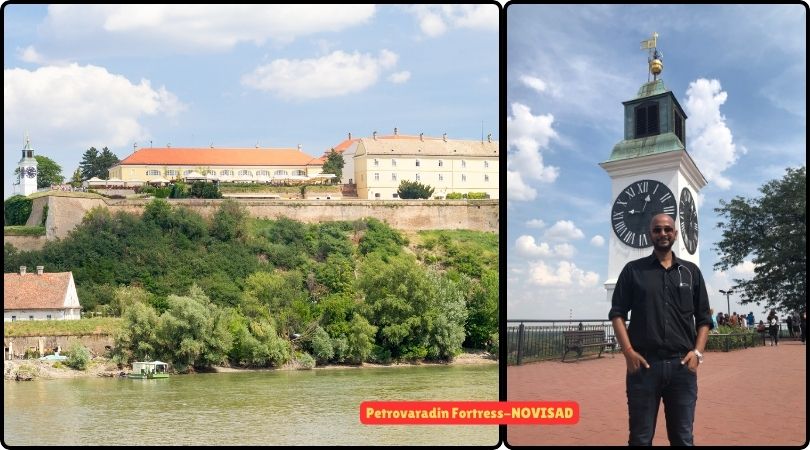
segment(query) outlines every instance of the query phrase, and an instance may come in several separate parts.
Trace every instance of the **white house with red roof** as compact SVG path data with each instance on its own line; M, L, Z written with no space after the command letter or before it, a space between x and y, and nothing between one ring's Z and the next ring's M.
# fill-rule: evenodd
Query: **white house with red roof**
M45 273L42 266L37 266L36 273L27 273L26 266L21 266L19 273L4 273L4 322L11 322L21 320L79 320L81 308L76 289L72 272Z

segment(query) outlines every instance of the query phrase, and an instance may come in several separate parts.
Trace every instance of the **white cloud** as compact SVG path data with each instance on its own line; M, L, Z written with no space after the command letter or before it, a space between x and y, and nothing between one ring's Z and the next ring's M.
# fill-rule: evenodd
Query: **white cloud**
M310 99L340 96L362 91L376 83L382 71L395 67L398 58L397 54L383 49L376 58L372 55L355 52L352 55L339 50L317 59L294 60L280 59L258 67L252 72L242 77L242 84L256 89L271 92L285 99Z
M550 139L557 137L557 133L552 128L553 118L552 114L536 116L532 115L529 107L519 103L512 103L512 115L507 118L507 144L510 149L515 148L515 152L509 151L507 164L514 170L518 171L523 177L535 179L544 182L554 182L559 174L559 168L544 165L541 149L548 146Z
M23 49L18 49L18 58L23 61L28 63L41 64L45 63L45 59L33 46L29 46Z
M462 28L497 31L499 26L499 11L495 5L471 5L414 5L409 9L417 16L421 31L429 37L437 37L451 29Z
M396 84L400 84L405 82L409 80L411 75L412 74L408 71L401 71L403 72L399 72L391 74L388 78L388 80Z
M542 228L546 226L545 222L543 220L539 219L532 219L526 222L526 226L532 228Z
M507 187L508 185L507 197L508 201L530 201L535 199L537 195L537 191L533 188L529 186L523 181L520 173L515 171L507 170Z
M735 266L729 269L729 271L732 275L737 276L743 278L752 278L755 274L754 270L757 265L751 261L745 260L740 264Z
M605 239L600 235L595 235L591 240L590 242L592 246L597 247L603 247L605 243Z
M517 252L523 256L534 257L545 257L552 256L552 251L547 243L536 244L535 240L532 236L522 235L517 239L515 244Z
M369 5L169 5L163 4L139 5L50 5L43 28L44 32L64 41L85 40L90 43L100 39L117 39L136 44L146 42L161 42L161 48L192 50L226 50L241 42L250 42L261 44L270 39L282 42L288 42L302 36L325 32L334 32L368 22L375 15L375 5Z
M565 241L575 239L581 239L584 237L584 233L578 228L575 225L572 221L560 220L545 232L544 237L547 239Z
M554 250L556 255L562 258L569 259L573 258L576 252L575 247L570 244L565 243L559 244L554 246Z
M575 284L581 287L592 287L597 285L599 280L598 274L594 272L587 272L577 268L575 264L567 261L562 261L558 262L556 270L542 261L537 261L529 264L529 282L540 286L555 287L559 287L570 286Z
M542 80L536 77L527 75L521 75L520 80L522 83L540 93L546 92L547 88L547 84Z
M6 142L16 142L25 130L37 130L38 136L49 135L60 135L59 146L65 148L98 145L116 146L129 145L136 139L145 137L148 133L139 121L142 117L159 115L172 116L186 108L176 96L163 87L153 89L149 80L141 80L139 84L135 84L123 76L110 73L104 68L90 65L82 66L73 64L62 67L46 66L33 71L17 68L4 70L4 133Z
M718 80L709 80L701 78L689 84L685 109L689 119L687 136L694 136L690 141L689 150L696 163L709 182L715 183L720 188L726 190L731 187L731 181L722 175L725 170L735 163L740 153L733 142L733 137L730 129L726 126L725 117L721 115L720 108L728 98L727 92L721 91L721 86Z

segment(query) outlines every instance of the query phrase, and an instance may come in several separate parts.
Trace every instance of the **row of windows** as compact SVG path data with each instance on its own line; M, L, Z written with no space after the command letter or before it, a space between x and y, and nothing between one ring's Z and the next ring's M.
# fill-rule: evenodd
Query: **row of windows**
M17 316L12 315L11 317L11 321L14 322L17 320ZM46 320L52 320L52 316L50 314L46 316ZM29 315L29 320L33 321L34 320L34 316L33 315Z
M296 176L306 176L306 172L300 169L291 171L283 170L277 170L272 174L275 176L287 176L291 175ZM162 171L158 170L152 169L146 171L146 176L160 176ZM234 176L234 170L226 169L219 172L219 176ZM264 176L269 177L271 176L271 172L267 170L256 170L256 176ZM253 176L253 172L249 170L238 170L238 176ZM200 175L217 175L216 170L202 170ZM173 177L178 175L178 170L170 169L166 171L166 175ZM182 172L184 176L191 174L195 170L186 170Z
M391 173L391 181L398 181L398 177L396 173ZM380 173L374 173L374 181L380 181ZM466 182L467 178L466 174L461 174L461 182ZM444 181L444 177L443 174L438 174L438 181ZM415 181L420 181L421 179L420 174L416 173L415 176ZM484 182L489 182L490 180L489 175L485 174L484 177Z
M373 162L374 167L379 167L381 161L375 158ZM422 167L422 163L419 159L415 159L415 167ZM397 164L397 159L391 159L391 166L396 168ZM489 161L484 160L484 168L489 168L490 166ZM443 160L438 160L438 167L444 167L444 163ZM461 167L466 169L466 161L461 159Z

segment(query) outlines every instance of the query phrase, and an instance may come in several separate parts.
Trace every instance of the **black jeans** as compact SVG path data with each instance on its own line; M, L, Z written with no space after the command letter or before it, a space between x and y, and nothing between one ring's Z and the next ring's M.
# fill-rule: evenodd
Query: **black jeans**
M681 357L669 358L645 357L650 365L649 369L642 367L636 372L626 376L630 431L629 445L651 445L655 432L657 417L661 400L663 397L668 438L671 445L693 446L693 426L697 395L697 381L696 374L680 363Z

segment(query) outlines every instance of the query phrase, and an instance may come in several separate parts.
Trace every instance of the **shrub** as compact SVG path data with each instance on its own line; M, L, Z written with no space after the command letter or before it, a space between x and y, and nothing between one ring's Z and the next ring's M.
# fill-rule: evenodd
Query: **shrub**
M24 225L31 213L32 209L32 200L22 195L14 195L4 202L4 209L5 225Z
M466 194L466 198L469 199L490 199L489 194L488 194L484 192L470 192Z
M297 370L310 370L315 367L316 363L314 358L309 354L304 352L297 352L296 354Z
M435 189L428 185L424 185L416 181L412 182L406 180L402 180L397 191L399 198L406 199L427 199L431 197Z
M453 192L447 194L446 199L450 200L457 199L462 199L463 197L461 193Z
M68 358L66 361L67 366L77 370L86 370L86 369L91 358L91 355L88 349L76 341L68 351Z
M334 355L334 351L332 343L327 332L318 326L315 332L311 342L312 351L317 361L324 363L332 359Z

